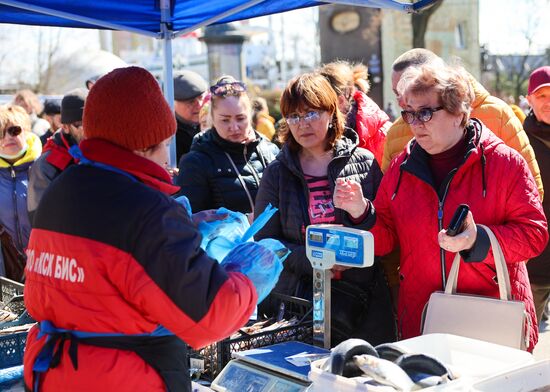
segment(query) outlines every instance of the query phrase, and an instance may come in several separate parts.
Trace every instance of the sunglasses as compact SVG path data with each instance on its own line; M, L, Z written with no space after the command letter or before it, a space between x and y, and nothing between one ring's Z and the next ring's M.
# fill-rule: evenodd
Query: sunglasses
M247 91L246 85L243 82L235 81L233 82L222 82L210 87L210 91L213 95L222 97L230 95L239 95Z
M8 134L13 137L15 137L19 136L22 132L22 128L19 126L10 126L4 129L4 133L2 134L2 138L4 138L6 134Z
M310 111L305 114L301 116L297 114L293 114L287 117L285 117L286 120L289 125L297 125L302 118L306 123L307 123L318 120L320 117L320 113L316 111Z
M431 120L433 116L433 113L443 109L445 109L441 106L434 108L424 108L417 111L407 111L405 110L401 111L401 115L404 121L408 124L413 124L415 117L419 122L425 123Z

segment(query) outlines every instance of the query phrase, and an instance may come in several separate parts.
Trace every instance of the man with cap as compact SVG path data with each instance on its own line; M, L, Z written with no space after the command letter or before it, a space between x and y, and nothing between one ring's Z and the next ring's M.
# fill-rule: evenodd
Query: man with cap
M36 160L29 173L29 179L27 203L30 218L32 222L35 211L45 191L53 180L64 170L75 162L74 158L69 154L69 147L79 144L83 137L82 120L85 101L88 92L84 89L75 89L65 95L61 101L60 115L61 127L51 138L49 138L44 146L42 155Z
M186 344L198 348L228 336L247 322L256 305L257 293L252 281L242 273L227 271L200 248L201 236L183 207L170 196L178 191L164 167L168 159L168 146L176 128L175 118L153 75L138 66L114 69L97 81L86 99L83 120L85 139L80 143L79 164L67 168L47 189L36 212L27 252L25 299L28 312L39 323L29 331L24 360L24 378L27 389L50 391L191 391Z
M544 66L533 71L529 79L527 99L531 108L523 124L526 133L535 152L540 169L543 184L550 184L550 66ZM550 248L548 245L541 254L527 263L527 267L531 284L537 317L540 323L550 295ZM546 216L550 218L550 200L547 196L543 201L543 208Z
M205 93L208 87L207 82L198 74L192 71L186 70L181 72L174 77L174 105L177 123L176 142L176 157L178 163L182 155L189 152L194 137L200 130L200 122L199 115Z
M47 99L44 104L44 108L41 117L47 121L50 125L49 129L43 134L40 138L42 145L46 144L48 138L52 136L61 126L61 101L58 99Z

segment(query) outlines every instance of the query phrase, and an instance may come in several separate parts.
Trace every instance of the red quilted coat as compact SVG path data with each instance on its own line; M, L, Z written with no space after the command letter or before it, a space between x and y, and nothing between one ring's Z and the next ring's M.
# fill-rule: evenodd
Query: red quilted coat
M359 147L366 148L374 154L377 161L381 164L383 155L383 150L387 131L392 124L387 114L371 99L361 91L357 90L353 96L356 106L355 127L351 126L359 136Z
M502 247L509 271L513 298L524 301L531 320L529 350L532 350L538 339L538 333L533 301L525 261L539 254L544 248L548 240L547 224L538 195L537 187L525 161L517 152L507 146L477 120L472 120L467 129L467 136L470 140L463 164L441 185L440 196L435 190L427 161L428 155L413 139L402 154L395 159L382 180L374 205L376 209L377 221L372 231L375 239L375 254L380 255L388 254L397 244L401 249L398 319L401 338L410 338L420 334L421 313L432 292L442 289L440 253L437 237L440 227L447 227L455 209L463 202L469 205L476 223L490 226ZM493 278L496 274L491 250L483 262L461 263L457 292L498 297L498 287ZM446 252L446 274L450 269L454 254ZM441 215L441 222L437 217L440 209Z
M152 353L156 364L175 351L183 367L187 367L183 341L196 349L227 336L246 323L256 304L257 296L251 281L240 273L228 273L200 249L201 235L191 222L184 208L167 195L179 189L171 185L168 173L155 163L100 139L86 139L80 145L84 156L96 165L73 165L62 172L45 192L35 216L27 253L25 304L31 316L42 324L31 329L28 336L24 359L25 384L29 390L96 392L166 392L166 380L181 379L171 391L191 391L189 375L173 360L161 369L145 361L138 351ZM41 374L33 374L33 366L37 365L48 336L41 336L43 322L51 322L55 327L73 332L103 334L143 339L131 350L124 347L103 346L76 339L66 343L59 341L56 345L49 369ZM159 324L180 338L160 346ZM59 361L54 365L57 352Z

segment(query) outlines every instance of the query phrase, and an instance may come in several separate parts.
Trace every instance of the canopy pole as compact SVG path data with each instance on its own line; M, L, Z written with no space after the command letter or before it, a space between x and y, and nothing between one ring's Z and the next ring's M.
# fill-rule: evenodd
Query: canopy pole
M397 1L388 2L387 0L370 0L368 7L377 6L381 8L391 9L398 10L403 12L412 13L414 10L412 3L401 3ZM365 7L364 1L360 0L324 0L323 2L327 4L335 4L352 6Z
M171 5L169 0L160 0L161 22L161 32L163 47L163 90L165 98L174 113L174 96L173 73L172 48L172 40L173 34L169 27ZM178 164L177 160L175 134L170 142L169 153L169 160L168 164L171 169L176 168Z
M133 32L142 35L159 38L159 34L157 33L139 29L114 23L103 21L88 17L39 6L12 0L0 0L0 5L4 5L25 10L31 11L42 14L58 17L83 23L96 27L102 27L107 29Z

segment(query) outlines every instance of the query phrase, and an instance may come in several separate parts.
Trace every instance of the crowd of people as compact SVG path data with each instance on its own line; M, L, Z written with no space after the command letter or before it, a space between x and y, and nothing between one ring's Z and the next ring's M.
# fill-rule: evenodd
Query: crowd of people
M422 311L432 293L442 289L456 252L464 261L458 281L458 292L498 297L498 286L489 239L481 224L495 232L508 266L513 298L524 302L530 321L528 350L534 349L550 293L550 254L546 216L550 213L550 202L544 198L543 184L550 184L550 65L532 72L525 100L530 108L524 118L505 102L493 96L461 66L449 64L427 49L412 49L399 56L392 65L392 88L401 111L399 116L389 104L384 112L370 97L366 67L339 60L290 79L280 98L281 122L270 116L266 99L250 96L249 85L231 76L222 76L210 86L199 74L185 70L174 77L175 114L171 111L153 75L139 67L120 68L93 81L88 88L70 91L59 101L48 101L42 106L29 90L17 93L12 104L0 106L0 184L1 276L25 282L25 302L30 315L40 323L30 331L25 356L25 383L30 390L81 389L93 379L95 387L124 385L124 390L188 390L184 342L194 348L221 339L245 324L258 303L254 286L245 275L225 269L201 250L197 223L174 198L186 195L194 214L224 207L247 215L250 223L270 205L279 209L255 237L279 239L291 251L274 291L258 306L261 317L275 317L282 307L277 293L311 300L313 271L305 253L305 228L311 224L337 224L373 232L375 243L375 264L363 269L336 267L332 269L332 345L354 336L377 344L420 335ZM470 207L462 232L453 237L445 233L452 214L461 203ZM167 150L174 138L178 167L170 169ZM66 258L71 273L57 272ZM142 375L128 380L127 373Z

